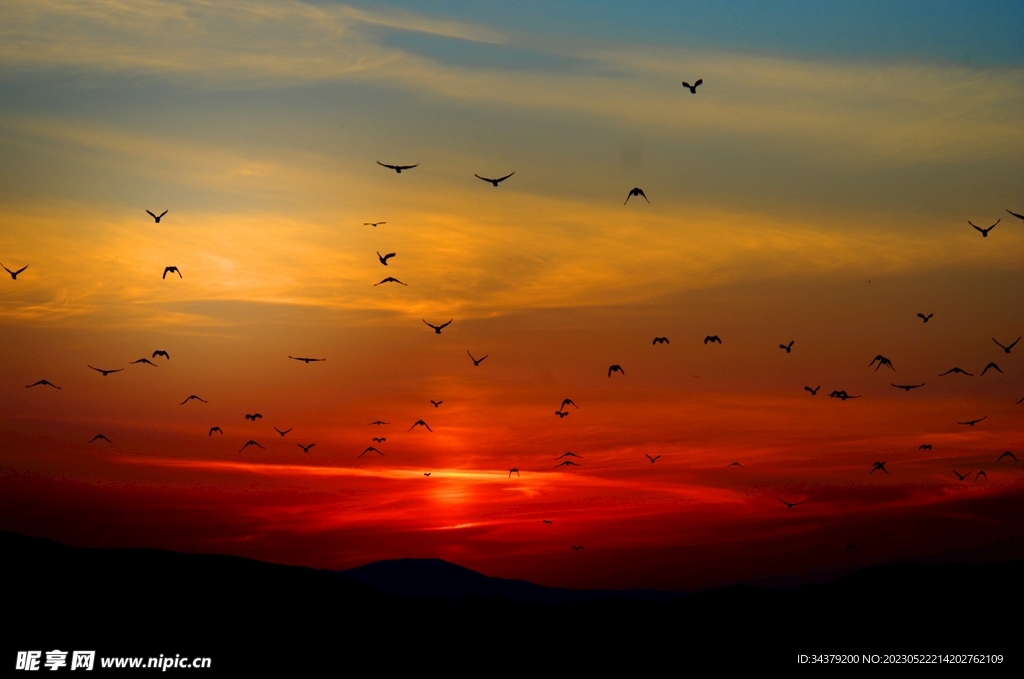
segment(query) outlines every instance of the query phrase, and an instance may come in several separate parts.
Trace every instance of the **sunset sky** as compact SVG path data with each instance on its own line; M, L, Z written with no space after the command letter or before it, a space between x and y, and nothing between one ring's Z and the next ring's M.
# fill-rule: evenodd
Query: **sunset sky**
M1024 222L1006 212L1024 213L1024 2L652 3L572 2L274 2L0 0L0 263L22 274L0 280L0 528L87 546L156 547L339 569L389 557L438 557L494 575L559 586L697 588L972 549L1023 537L1024 464L997 457L1007 449L1024 460L1024 345L1001 350L1024 332ZM579 467L555 467L566 450L579 454ZM514 173L497 188L474 177ZM565 397L579 405L562 419L554 414ZM376 162L419 166L396 174ZM422 322L453 322L438 336ZM827 397L835 389L862 397L844 401ZM880 353L896 368L868 366ZM703 78L694 95L680 85ZM956 366L974 374L938 376ZM288 356L327 358L307 365ZM890 384L926 384L908 392Z

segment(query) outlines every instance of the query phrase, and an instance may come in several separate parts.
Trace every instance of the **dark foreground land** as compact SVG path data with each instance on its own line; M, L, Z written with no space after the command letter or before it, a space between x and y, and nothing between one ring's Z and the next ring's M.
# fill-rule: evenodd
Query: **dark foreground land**
M379 671L400 667L490 674L558 668L648 668L668 662L677 672L737 668L799 670L798 654L855 654L864 671L863 655L912 654L1002 654L1005 663L982 672L1020 668L1024 563L873 566L826 583L785 589L734 586L685 597L656 592L574 592L484 576L435 559L381 562L345 573L273 564L228 556L196 555L149 549L83 549L0 531L0 571L3 575L5 631L0 669L13 669L18 650L97 650L97 656L210 656L213 671L195 671L204 675L273 668L294 677L317 668L344 674L363 666Z

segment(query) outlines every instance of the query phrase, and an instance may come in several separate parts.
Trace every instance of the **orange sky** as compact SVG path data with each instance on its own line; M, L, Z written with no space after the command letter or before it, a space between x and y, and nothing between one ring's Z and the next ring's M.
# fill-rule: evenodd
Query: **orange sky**
M0 528L94 546L154 546L343 569L383 557L438 556L488 573L568 586L692 588L977 547L1020 536L1024 468L999 453L1024 454L1022 349L1000 350L1024 331L1024 224L1004 211L1020 211L1022 69L894 59L807 58L719 48L554 40L441 17L294 3L238 3L247 21L195 3L143 3L133 10L97 1L68 36L17 2L0 80L12 105L0 113L0 261L26 271L0 287ZM457 56L467 44L546 54L542 66L479 64ZM452 58L417 53L393 36L449 40ZM132 33L147 17L166 29L164 53ZM706 79L696 97L678 86L695 69ZM988 473L988 480L958 482L952 469ZM566 450L582 456L579 467L555 468ZM562 420L553 414L564 397L580 405ZM985 238L968 226L1006 218ZM892 358L896 371L867 365L877 353ZM421 165L398 176L377 161ZM515 172L499 189L475 179ZM155 367L128 363L166 349ZM422 323L455 320L439 337ZM862 397L843 402L826 395L837 388ZM650 197L621 202L635 185ZM219 43L204 36L216 26L228 37ZM938 377L955 365L975 374ZM327 358L307 366L288 355ZM388 275L409 284L373 286ZM86 366L125 370L103 377ZM374 253L398 253L385 268ZM867 472L883 459L891 475ZM24 388L43 377L60 386ZM156 225L145 210L170 213ZM890 383L927 385L907 393ZM408 428L422 417L434 431ZM777 497L806 503L788 510Z

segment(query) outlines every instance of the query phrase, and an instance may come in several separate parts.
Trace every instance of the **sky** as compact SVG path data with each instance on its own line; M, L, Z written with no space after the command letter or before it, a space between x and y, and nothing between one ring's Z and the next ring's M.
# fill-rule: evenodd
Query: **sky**
M1021 2L676 3L394 2L0 1L0 262L19 276L0 283L0 528L93 547L155 547L339 569L385 558L438 557L493 575L569 587L699 589L981 548L1023 538L1024 468L1002 451L1024 458L1024 345L1002 350L1024 332L1024 222L1006 211L1024 214L1024 47ZM376 163L417 166L397 174ZM477 179L512 174L497 187Z

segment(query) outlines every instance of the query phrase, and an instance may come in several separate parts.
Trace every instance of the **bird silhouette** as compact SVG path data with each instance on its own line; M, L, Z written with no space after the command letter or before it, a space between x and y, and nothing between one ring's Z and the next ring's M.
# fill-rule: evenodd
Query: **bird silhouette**
M661 344L670 344L668 337L655 337L652 342L652 345Z
M135 361L131 361L130 364L147 364L154 367L159 367L147 358L143 357Z
M214 426L209 429L209 432L208 436L212 436L212 435L215 431L221 433L219 434L223 435L223 433L222 429L218 426Z
M566 457L574 457L582 460L582 456L581 456L570 451L568 451L554 459L560 459Z
M692 85L684 81L682 82L682 86L688 88L692 94L696 94L696 88L703 83L703 79L699 79Z
M146 211L149 215L155 219L155 223L160 223L162 217L167 214L168 210L166 210L159 215L159 216L155 214L151 211L147 210Z
M989 232L1002 220L1000 219L994 224L987 228L983 228L979 227L968 220L968 223L975 229L981 233L983 237L987 237Z
M644 454L650 461L653 465L655 463L657 459L658 459L663 455L652 456L648 454Z
M716 342L720 344L723 342L717 335L712 335L710 336L706 336L703 341L705 345L711 342Z
M921 444L918 449L919 450L932 450L933 446L930 444Z
M102 434L98 434L91 439L90 439L89 443L91 443L97 440L101 439L109 443L113 443L104 435Z
M155 350L152 355L152 358L156 358L158 356L162 356L169 361L169 353L164 350Z
M245 419L250 420L254 422L258 419L262 419L262 414L258 413L254 413L252 414L245 414Z
M550 520L545 519L541 521L547 525L549 525L553 522Z
M443 402L443 399L442 401L438 401L430 400L430 401L433 405L436 408L440 406Z
M927 323L930 318L935 314L931 313L927 315L927 316L921 313L919 313L916 315L922 319L924 323Z
M816 396L817 392L820 390L821 386L819 385L818 387L814 388L813 389L808 386L804 386L804 390L808 391L812 396Z
M1024 215L1019 214L1011 211L1007 209L1006 211L1013 216L1024 221Z
M266 449L264 447L257 442L253 440L249 440L240 448L238 452L242 452L244 449L251 445L254 445L262 449Z
M517 477L521 477L518 468L511 468L509 472L509 477L510 479L512 472L516 473Z
M954 373L964 374L968 376L972 376L974 375L958 367L954 367L944 373L943 373L938 376L944 376L949 374Z
M445 323L438 326L425 321L425 319L422 321L430 327L433 328L436 334L441 334L441 330L449 325L454 319L452 319Z
M371 439L376 443L381 443L387 441L386 437L375 437Z
M780 348L784 350L788 353L791 353L791 348L795 341L791 341L788 345L782 344L779 345Z
M378 420L367 424L370 425L386 425L391 423L387 422L386 422Z
M0 267L1 267L11 275L12 280L16 280L18 275L28 268L29 265L26 265L20 269L13 271L9 269L5 266L0 263Z
M744 468L744 466L737 461L735 461L729 465L727 465L727 468L735 466L738 467Z
M385 224L388 222L380 221L382 222L365 223L362 225L368 225L373 227L377 227L379 225Z
M483 177L479 175L474 173L474 176L486 182L492 183L493 186L496 187L503 181L515 174L514 170L513 172L505 176L495 179Z
M786 505L788 509L792 509L794 507L804 503L806 500L801 501L793 503L786 501L779 496L779 501Z
M959 424L973 427L976 424L986 419L987 419L987 415L978 419L962 422L956 422Z
M378 164L386 168L395 170L399 174L404 170L412 169L418 166L418 164L411 165L407 166L384 164L377 160L377 164Z
M1020 461L1018 459L1011 451L1007 450L1000 455L997 459L997 462L1002 460L1005 457L1009 457L1016 461Z
M1002 374L1003 372L995 362L989 362L983 370L981 374L982 376L990 369L994 369Z
M389 253L383 256L377 251L377 255L379 260L383 265L388 266L388 259L396 256L396 253Z
M301 361L307 364L311 362L317 362L326 361L326 358L320 358L298 357L294 357L289 355L288 358L299 361Z
M431 472L427 472L423 473L424 476L427 477L431 476Z
M1019 405L1022 403L1024 403L1024 397L1023 397L1015 403L1015 405Z
M467 353L470 357L474 364L474 366L479 366L479 365L482 361L488 357L488 355L484 356L479 359L474 358L471 353L467 350Z
M309 450L316 445L313 443L303 446L305 445L299 444L297 442L297 446L301 448L303 452L308 454Z
M178 405L183 405L189 401L194 400L198 400L204 403L207 403L207 401L201 398L196 395L191 395Z
M1003 349L1005 353L1009 354L1014 346L1020 341L1021 337L1019 336L1014 342L1007 346L1003 345L994 338L992 338L993 342L994 342Z
M889 473L885 467L886 462L874 462L871 470L868 475L874 474L874 471L883 471L887 476Z
M362 457L364 455L368 452L374 452L382 456L384 456L384 454L376 448L371 446L365 449L358 457Z
M279 429L275 426L274 428L281 437L283 437L290 432L294 428L290 428L288 429L283 431Z
M560 410L556 410L555 413L560 419L566 417L569 413L570 412Z
M566 460L555 466L557 467L555 468L566 466L566 467L571 466L582 466L570 460Z
M373 285L375 287L385 283L391 282L398 283L404 286L408 285L393 277L387 277L378 283Z
M893 370L895 370L891 360L881 355L877 355L871 362L869 365L870 368L877 361L876 371L885 364Z
M638 187L634 187L634 188L630 190L627 196L626 201L624 201L624 206L632 196L642 196L649 204L650 202L643 190Z
M891 386L904 390L908 392L913 389L919 388L925 386L926 383L923 383L915 385L898 385L891 382Z
M829 398L838 398L843 401L848 400L846 399L860 398L860 395L850 395L844 390L835 390L829 394Z
M182 275L177 266L168 266L164 269L162 278L165 279L168 273L176 273L180 276L178 277L182 279Z
M568 405L572 405L576 408L579 409L578 405L574 403L575 402L571 399L567 398L562 401L560 408L563 408Z
M968 472L967 473L962 475L954 469L953 468L954 473L958 478L961 481L965 480L968 476L969 477L973 470Z
M428 431L432 432L432 430L426 422L420 419L415 422L410 428L409 431L410 431L417 426L421 426L425 427Z
M579 551L584 549L584 546L578 545L571 545L571 549L578 552Z
M612 372L620 372L624 375L625 373L619 364L614 364L608 367L608 377L611 377Z
M981 476L983 476L987 479L985 480L988 481L988 477L986 472L983 470L979 470L975 476L975 482L977 482Z
M104 377L111 373L119 372L124 369L111 369L107 370L96 368L90 365L86 367L88 367L96 371L101 373Z

